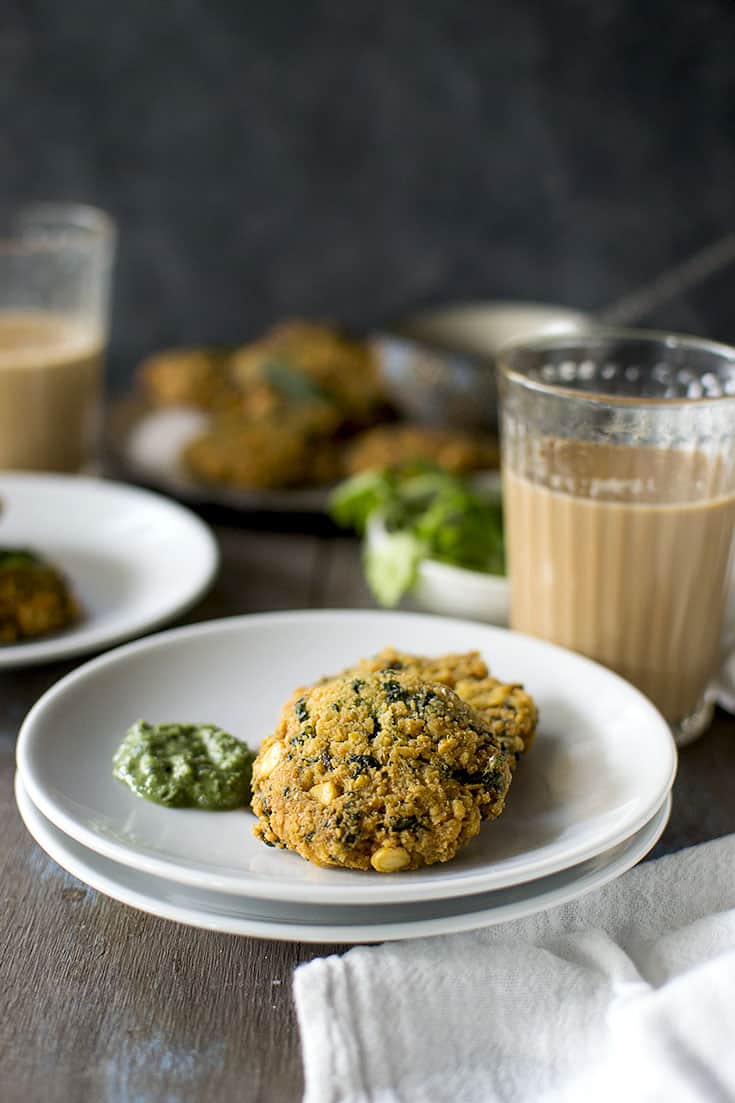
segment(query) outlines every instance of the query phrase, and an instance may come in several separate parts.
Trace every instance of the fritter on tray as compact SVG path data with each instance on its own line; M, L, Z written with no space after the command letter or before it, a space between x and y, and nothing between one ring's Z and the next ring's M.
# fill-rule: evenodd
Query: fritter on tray
M295 319L275 326L259 339L235 348L198 347L163 350L145 359L138 370L138 384L148 402L155 406L193 406L212 415L211 429L187 448L181 459L191 474L204 481L240 488L285 488L320 484L368 469L390 467L414 460L428 460L455 474L498 467L498 442L492 437L454 429L397 422L383 386L378 355L367 342L348 338L333 326Z
M493 437L445 427L399 423L378 425L364 431L352 439L345 448L344 463L346 474L353 474L374 468L392 467L411 461L426 461L434 463L451 473L458 474L479 470L496 469L499 465L499 449L497 440Z
M214 411L233 408L240 404L241 397L230 375L229 366L231 354L228 350L202 347L198 348L175 348L163 350L148 357L139 366L137 376L139 385L149 402L157 406L183 405L196 407L206 411Z
M238 416L226 415L214 420L208 430L185 447L181 456L184 467L198 480L244 489L250 488L267 489L289 488L333 482L338 470L338 456L328 427L334 425L330 408L321 406L248 421Z
M342 422L352 425L369 425L385 413L386 403L375 358L366 343L347 338L332 326L293 319L271 329L262 339L237 349L230 364L233 377L245 395L258 396L260 407L273 411L291 405L320 401L330 403L339 414Z

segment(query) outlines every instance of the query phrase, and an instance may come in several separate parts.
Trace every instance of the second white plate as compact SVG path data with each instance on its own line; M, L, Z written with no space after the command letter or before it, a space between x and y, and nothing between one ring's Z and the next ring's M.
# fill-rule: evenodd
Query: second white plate
M30 834L53 860L74 876L105 895L150 914L200 928L245 936L313 943L349 943L405 939L466 931L517 919L568 902L611 881L639 861L653 847L667 825L671 804L670 796L650 821L630 838L613 849L562 872L527 884L474 896L412 904L379 905L368 908L349 906L316 906L236 897L188 887L115 863L69 839L42 816L27 795L18 776L15 787L18 809Z
M31 548L64 572L83 610L77 623L51 635L0 647L0 669L35 665L95 651L155 628L190 606L207 590L218 567L219 552L211 529L190 511L158 494L111 481L77 475L0 472L0 546Z
M576 654L512 632L467 622L405 613L332 611L256 615L178 629L120 649L85 665L52 687L27 715L18 742L18 766L28 794L43 814L66 834L100 854L139 870L203 888L261 898L331 904L368 904L448 898L503 888L560 871L621 843L648 821L669 793L677 757L668 727L649 701L622 679ZM255 747L275 723L280 707L293 688L389 645L427 655L478 648L498 677L523 681L540 706L541 726L532 752L519 766L504 816L484 829L452 862L395 876L317 868L292 853L270 849L252 837L253 816L248 812L213 813L160 807L137 798L111 775L111 756L127 728L136 718L215 722Z

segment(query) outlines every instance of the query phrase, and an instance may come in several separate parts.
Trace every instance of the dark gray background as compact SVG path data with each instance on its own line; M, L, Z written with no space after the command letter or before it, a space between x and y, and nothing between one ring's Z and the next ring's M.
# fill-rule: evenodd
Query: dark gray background
M116 383L123 384L139 354L162 343L241 339L283 314L325 315L359 327L385 322L418 304L471 297L524 297L598 309L731 230L735 212L735 5L729 0L680 3L639 0L498 0L395 0L391 3L201 0L101 2L97 0L0 0L0 196L82 199L108 208L120 222L121 238L115 302L112 360ZM728 270L646 320L735 340L735 320L730 306L735 279Z

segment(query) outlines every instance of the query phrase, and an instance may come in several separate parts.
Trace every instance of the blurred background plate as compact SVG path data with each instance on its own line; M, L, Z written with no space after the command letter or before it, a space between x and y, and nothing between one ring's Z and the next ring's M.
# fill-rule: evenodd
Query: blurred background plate
M594 328L592 316L563 307L531 303L490 301L438 307L403 319L389 332L368 334L365 339L375 358L385 397L402 421L425 425L442 425L461 430L495 432L498 424L494 363L497 352L510 341L541 333L581 333ZM223 506L234 510L294 513L324 513L328 507L329 487L324 484L289 488L239 487L194 479L178 460L183 447L206 429L211 419L205 412L186 406L152 406L142 394L133 392L113 405L107 421L105 465L112 473L157 488L193 504Z
M323 514L328 508L329 488L322 486L279 490L234 488L226 485L200 482L189 476L178 461L179 451L207 425L206 414L189 408L153 409L139 396L132 394L115 402L109 409L104 437L103 465L106 472L156 489L194 506L217 506L238 511L295 514Z
M126 485L84 476L28 472L1 472L0 477L0 539L5 548L28 548L44 557L64 574L81 607L81 615L64 630L0 646L0 670L33 666L98 651L156 628L188 609L207 591L219 567L219 550L212 531L197 515L160 495Z

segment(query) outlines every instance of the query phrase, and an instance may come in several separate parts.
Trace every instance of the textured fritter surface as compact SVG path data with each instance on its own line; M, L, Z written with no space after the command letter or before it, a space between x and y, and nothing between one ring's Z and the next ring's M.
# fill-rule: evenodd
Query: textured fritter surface
M59 571L30 552L10 550L0 551L0 644L41 636L65 628L79 617L79 607L64 578Z
M273 405L284 399L296 402L320 399L330 401L345 420L356 425L368 424L375 420L385 402L375 360L366 344L349 339L332 326L303 320L290 320L274 327L259 340L237 350L232 361L233 378L245 393L254 388L262 393L269 390Z
M201 347L165 349L150 356L141 363L138 370L138 382L149 401L158 406L185 405L213 411L238 405L239 397L229 372L229 354L227 350Z
M392 647L386 647L374 656L361 659L353 666L344 671L345 676L353 671L376 672L387 670L412 670L429 680L443 683L453 689L459 680L477 680L487 678L488 668L478 651L473 651L458 653L448 653L437 656L428 657L400 651Z
M507 751L512 754L524 753L530 749L535 735L538 715L534 701L520 684L504 682L490 675L486 664L478 652L451 653L434 657L427 657L398 651L389 647L372 657L361 660L344 674L390 670L405 670L415 672L423 678L447 685L479 713L483 721L502 742Z
M259 819L254 833L269 844L287 848L318 864L391 872L446 861L478 833L481 821L501 814L511 779L511 759L490 727L446 684L428 681L413 670L389 670L336 677L304 690L285 704L276 731L263 742L253 768L253 810Z
M514 683L506 683L490 676L483 679L459 679L455 685L455 692L479 714L483 721L497 736L507 751L516 755L526 753L530 750L536 733L538 714L534 701L521 685Z
M250 421L227 414L216 419L208 430L185 447L181 457L184 465L195 477L203 481L241 488L283 488L328 482L336 477L338 463L335 448L328 435L329 413L322 408L313 407Z
M485 469L496 469L499 465L499 447L495 438L442 427L396 423L376 426L366 430L355 438L346 450L345 465L347 474L354 474L368 469L399 465L408 462L421 460L435 463L449 472L458 474Z

